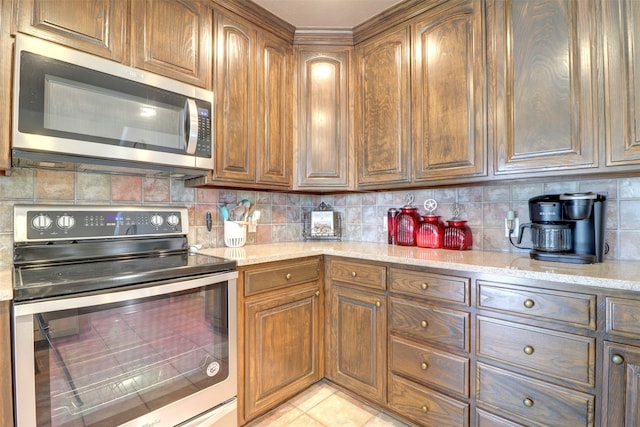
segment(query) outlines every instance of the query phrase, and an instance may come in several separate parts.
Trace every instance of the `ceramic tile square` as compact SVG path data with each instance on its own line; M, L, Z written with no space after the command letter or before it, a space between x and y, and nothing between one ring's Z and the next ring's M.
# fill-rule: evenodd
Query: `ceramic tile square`
M236 203L237 199L236 191L232 190L219 190L219 196L218 194L219 202L224 204L231 203Z
M362 195L362 205L375 205L377 197L375 193L366 193Z
M515 184L511 186L511 200L516 201L527 201L531 198L543 194L543 184L539 183L528 183L524 184Z
M483 189L480 187L469 187L467 188L463 187L457 189L458 195L458 200L460 203L471 202L482 202L483 196Z
M362 205L362 196L359 194L348 194L346 200L346 201L348 207L353 206L358 206Z
M566 181L564 182L553 182L544 184L544 189L542 194L556 194L574 192L579 192L579 183L575 181Z
M345 394L345 393L338 391L312 408L307 412L310 416L327 426L359 427L368 421L378 413L378 411Z
M111 199L111 176L104 174L82 173L76 173L76 183L77 187L76 194L77 201L98 202L109 202Z
M166 178L159 178L143 177L142 185L143 191L143 198L145 202L170 202L170 180Z
M490 186L484 187L483 194L483 199L485 203L493 203L499 201L509 201L511 196L510 187L505 185L500 185L496 186Z
M197 203L218 203L218 193L219 193L218 189L210 188L197 188L196 191L196 199Z
M619 179L619 193L618 197L621 199L627 199L640 198L640 177L630 177L628 178L623 178Z
M175 179L170 179L170 187L171 201L175 203L177 202L184 203L194 203L195 199L195 189L185 187L183 180Z
M603 179L599 180L587 180L579 182L579 192L592 192L605 195L609 200L617 198L617 180L613 179Z
M320 381L299 394L290 400L289 403L290 403L302 411L305 412L309 410L330 396L337 392L336 388L324 381Z
M620 207L620 216L623 220L620 225L620 230L640 230L640 200L622 200L619 205Z
M21 199L34 199L35 183L35 171L31 169L23 169L17 168L12 170L11 175L7 177L0 177L0 200Z
M75 173L66 171L36 170L36 199L53 200L75 200Z
M142 178L135 176L123 176L117 175L112 177L111 182L111 188L112 200L118 202L138 202L142 201Z

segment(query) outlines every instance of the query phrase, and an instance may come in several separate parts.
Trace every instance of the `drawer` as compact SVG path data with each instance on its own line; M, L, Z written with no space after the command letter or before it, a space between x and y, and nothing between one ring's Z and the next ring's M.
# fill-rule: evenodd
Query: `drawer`
M508 420L504 419L493 414L487 412L480 409L476 409L475 414L476 412L476 421L474 425L477 427L522 427L522 424L517 424Z
M640 301L636 300L608 297L606 299L606 329L607 333L618 335L631 338L638 339L640 335Z
M478 404L490 407L511 417L515 417L526 425L571 426L594 426L594 396L586 393L568 389L541 381L534 380L517 374L478 362L478 370L477 377L478 381L476 397Z
M596 325L596 299L595 295L546 290L537 288L516 286L502 283L482 281L478 281L478 307L483 308L504 311L515 315L533 317L543 320L555 321L577 326L595 329Z
M460 426L465 427L469 425L469 405L411 382L391 374L390 381L389 403L393 410L405 417L425 426L445 426L449 427Z
M386 266L373 265L362 262L338 260L333 259L330 263L329 275L331 280L379 289L386 290Z
M314 259L299 260L283 263L277 263L258 268L249 268L243 272L245 285L245 296L293 285L316 281L320 279L320 258L312 258Z
M595 354L596 346L595 339L591 338L491 319L478 316L477 321L478 347L477 352L478 356L489 357L513 365L536 371L542 374L578 382L584 385L594 386L595 378Z
M417 339L459 350L469 351L469 335L470 313L436 306L428 304L391 297L390 302L390 325L391 331Z
M427 385L434 385L469 398L469 359L404 340L398 337L391 336L391 358L390 363L392 371Z
M453 276L393 268L389 268L390 288L393 291L440 301L464 304L469 306L470 278Z

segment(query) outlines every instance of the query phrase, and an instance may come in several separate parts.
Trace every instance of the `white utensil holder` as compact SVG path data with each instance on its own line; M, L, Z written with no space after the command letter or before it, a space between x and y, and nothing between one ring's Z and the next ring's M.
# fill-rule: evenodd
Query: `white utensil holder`
M227 247L241 247L245 245L246 241L247 228L246 227L246 222L240 222L225 220L224 223L224 242Z

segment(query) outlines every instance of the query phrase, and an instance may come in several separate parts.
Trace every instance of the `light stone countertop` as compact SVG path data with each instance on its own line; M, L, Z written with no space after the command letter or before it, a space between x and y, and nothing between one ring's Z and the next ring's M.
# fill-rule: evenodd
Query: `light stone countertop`
M359 258L364 260L385 262L507 276L528 279L535 279L624 290L640 291L640 262L630 261L607 261L595 264L574 264L531 260L528 253L517 254L483 251L459 251L398 246L376 243L354 242L287 242L270 244L250 245L239 248L221 248L201 249L200 253L233 259L237 260L238 266L244 266L316 255L329 255Z

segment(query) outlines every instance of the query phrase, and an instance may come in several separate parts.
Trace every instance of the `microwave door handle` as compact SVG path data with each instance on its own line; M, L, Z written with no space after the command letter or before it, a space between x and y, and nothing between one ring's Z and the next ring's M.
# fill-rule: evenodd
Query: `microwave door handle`
M198 116L196 104L193 99L187 98L185 104L185 126L186 136L185 134L186 142L186 152L191 155L195 154L198 140Z

